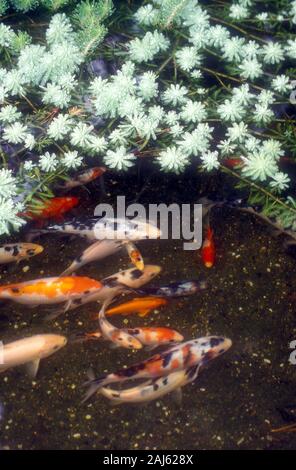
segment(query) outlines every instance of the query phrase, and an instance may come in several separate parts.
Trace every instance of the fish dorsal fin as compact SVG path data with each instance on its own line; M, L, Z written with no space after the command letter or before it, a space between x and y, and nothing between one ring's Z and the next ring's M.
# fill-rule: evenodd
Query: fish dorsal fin
M38 372L40 361L40 359L37 359L33 361L26 364L26 370L28 374L31 378L36 378Z
M172 396L175 403L179 406L183 405L182 404L182 390L180 386L179 388L178 388L172 392Z

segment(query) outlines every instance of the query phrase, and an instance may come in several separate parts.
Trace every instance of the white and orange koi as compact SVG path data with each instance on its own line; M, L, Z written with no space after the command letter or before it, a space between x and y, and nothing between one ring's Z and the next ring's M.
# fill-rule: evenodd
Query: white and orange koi
M169 344L177 343L183 341L184 337L178 332L170 328L162 327L139 327L135 328L124 328L120 330L122 332L127 335L131 336L141 343L141 345L146 347L151 350L157 347ZM109 339L114 342L110 337L106 338L106 335L102 334L98 331L87 333L78 335L78 340L89 340L98 339L103 336L107 339ZM109 327L109 331L111 331L111 325L108 321ZM120 342L119 346L124 346Z
M74 299L67 303L66 307L47 316L48 321L55 318L66 311L75 309L76 308L87 303L94 302L98 302L111 301L113 298L122 293L128 293L132 290L136 289L152 280L162 269L156 265L146 265L143 271L141 271L135 268L127 269L112 275L104 279L100 282L96 281L102 287L92 290L89 293L83 292L81 296ZM0 299L1 297L1 288L0 290ZM75 278L73 275L70 279ZM60 279L65 279L61 277Z
M39 279L18 283L0 286L0 299L5 299L14 301L18 303L30 306L39 305L47 305L67 302L67 308L69 308L73 300L82 298L97 292L102 289L103 284L93 279L86 277L73 277L55 277Z
M106 319L105 314L105 309L108 302L105 302L102 307L99 313L99 325L102 332L103 337L116 345L120 347L131 349L141 349L142 345L140 341L126 331L115 327Z

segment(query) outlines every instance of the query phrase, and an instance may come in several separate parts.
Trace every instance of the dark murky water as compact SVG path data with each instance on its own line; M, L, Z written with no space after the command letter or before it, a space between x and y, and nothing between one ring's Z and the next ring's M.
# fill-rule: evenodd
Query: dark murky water
M108 344L100 341L68 345L56 354L43 361L36 380L32 382L19 368L2 373L0 385L0 401L2 412L0 435L0 447L14 449L160 449L271 449L296 448L296 433L271 433L272 429L287 425L276 408L295 403L296 366L289 364L289 344L296 336L295 302L290 297L296 288L295 259L284 252L281 240L272 238L267 227L250 216L224 208L213 210L211 219L215 234L217 253L217 263L210 271L203 267L198 252L183 252L181 241L146 241L138 243L146 263L160 264L164 271L152 283L158 285L173 281L200 277L209 280L209 289L202 294L179 301L172 301L165 309L151 314L143 319L135 315L127 316L129 326L145 325L170 326L180 331L188 339L210 334L226 335L234 341L232 349L205 369L195 383L183 388L183 404L178 406L170 395L144 406L121 405L112 408L107 400L99 396L92 402L80 405L83 390L81 386L90 366L99 374L135 362L151 353L109 349ZM46 308L31 309L11 303L0 306L0 335L4 342L42 332L54 332L69 335L75 332L90 331L97 328L90 316L97 310L96 304L89 304L65 315L49 324L42 321ZM86 245L83 240L60 239L54 236L46 236L41 239L45 252L28 263L1 269L1 283L26 280L59 274ZM100 279L130 265L125 255L115 255L100 262L85 266L78 273ZM179 189L177 183L170 192L153 183L147 194L158 195L161 202L174 201ZM107 191L135 196L136 192L116 184L110 178L106 185ZM184 203L187 199L186 190L192 195L192 188L182 182ZM124 316L111 317L116 325L123 325ZM84 206L89 205L84 191L79 194L85 199ZM29 270L23 273L23 267L29 265ZM91 213L91 207L82 209Z

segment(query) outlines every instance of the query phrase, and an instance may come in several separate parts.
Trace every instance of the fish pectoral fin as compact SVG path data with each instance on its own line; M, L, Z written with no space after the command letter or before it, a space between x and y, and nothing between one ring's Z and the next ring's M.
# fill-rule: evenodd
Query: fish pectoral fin
M26 364L26 370L28 374L31 378L36 378L38 372L40 361L40 359L37 359L33 361Z
M182 404L182 390L180 386L179 388L178 388L172 392L172 395L173 399L178 406L181 406Z
M110 343L110 346L109 346L111 350L118 349L119 347L119 345L115 343Z
M70 308L72 304L72 299L68 300L62 308L58 309L53 312L49 314L45 317L44 321L50 321L55 319L62 314L66 312Z
M72 270L72 264L67 268L65 268L67 269L63 271L59 276L60 277L70 276L74 270L74 267Z
M148 308L146 309L145 309L138 311L138 316L143 317L144 317L152 310Z

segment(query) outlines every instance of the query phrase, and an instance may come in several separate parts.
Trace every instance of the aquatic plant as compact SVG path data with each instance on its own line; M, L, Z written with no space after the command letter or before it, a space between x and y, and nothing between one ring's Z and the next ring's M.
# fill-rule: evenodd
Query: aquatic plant
M132 11L127 4L115 12L113 22L120 31L124 29L130 32L109 40L97 47L103 36L89 16L100 8L102 18L106 18L113 7L109 2L84 2L77 7L71 21L65 14L54 15L46 32L46 43L41 44L3 24L0 28L0 41L4 66L0 71L0 99L3 104L0 114L2 155L5 166L14 159L19 169L18 176L24 204L31 202L37 194L50 198L52 184L70 170L81 166L86 155L116 170L128 170L143 155L149 155L161 171L178 173L195 165L202 171L224 171L238 180L237 187L248 191L250 204L261 205L265 215L276 217L283 226L296 229L296 201L289 192L290 178L281 168L281 160L289 151L289 157L295 158L296 147L292 119L285 117L296 69L290 66L296 58L296 40L291 28L296 22L296 1L269 2L268 12L257 0L238 0L234 2L223 2L220 7L195 0L153 0ZM89 52L98 52L106 64L116 64L117 70L112 75L100 72L82 80L80 72ZM26 106L17 105L20 99Z
M25 13L29 11L36 10L37 8L55 12L64 7L71 4L77 4L79 0L0 0L0 14L1 16L8 13L10 11L14 10L17 12Z

